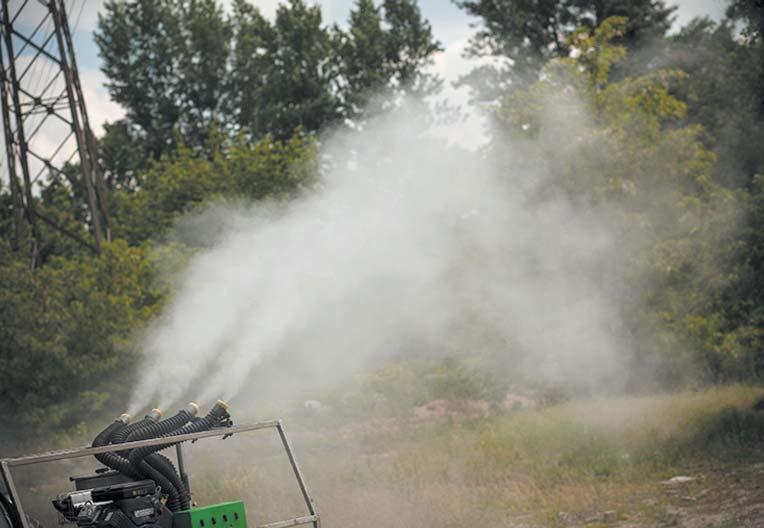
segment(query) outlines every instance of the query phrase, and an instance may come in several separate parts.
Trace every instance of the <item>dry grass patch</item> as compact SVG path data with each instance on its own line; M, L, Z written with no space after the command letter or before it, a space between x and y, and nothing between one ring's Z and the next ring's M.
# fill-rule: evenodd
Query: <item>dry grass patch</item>
M735 386L692 393L641 398L600 399L575 401L536 410L520 410L479 418L442 418L414 427L395 427L374 432L361 426L355 435L332 436L331 431L296 431L295 444L309 483L314 492L326 526L351 527L551 526L582 521L603 511L615 511L619 521L639 520L657 522L665 515L662 480L712 460L724 460L743 445L755 446L764 439L764 420L750 408L762 389ZM254 458L232 474L219 465L214 476L207 468L204 485L195 487L198 499L213 500L244 497L257 520L271 520L302 511L298 494L290 494L287 468L274 452L273 457Z

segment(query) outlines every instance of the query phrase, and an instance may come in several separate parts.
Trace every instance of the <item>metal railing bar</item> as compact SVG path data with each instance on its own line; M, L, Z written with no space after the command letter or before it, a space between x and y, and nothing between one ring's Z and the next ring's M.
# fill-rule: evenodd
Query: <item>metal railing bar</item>
M165 438L157 438L123 443L118 445L118 450L128 450L143 447L166 445L205 438L218 437L227 437L239 433L277 427L281 423L277 420L269 420L248 425L220 428L196 433L192 433ZM116 451L115 444L98 447L84 446L83 447L61 450L14 458L8 458L0 460L0 464L5 464L10 467L24 466L60 460L78 458Z
M318 515L311 515L309 516L301 517L287 520L274 522L262 525L257 526L256 528L286 528L294 526L309 524L318 522Z

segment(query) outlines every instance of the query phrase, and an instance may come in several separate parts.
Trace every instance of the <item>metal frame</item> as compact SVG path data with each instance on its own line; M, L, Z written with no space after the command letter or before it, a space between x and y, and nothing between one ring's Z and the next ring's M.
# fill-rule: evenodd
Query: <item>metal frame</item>
M65 7L64 0L38 0L34 3L37 7L41 4L46 8L34 29L17 27L15 21L31 0L23 0L14 12L10 9L11 0L0 0L0 95L8 173L12 193L16 231L12 245L15 250L19 250L27 226L22 224L22 218L31 229L33 242L39 247L41 241L38 219L100 254L102 241L111 240L103 177L98 165L98 154L94 136L91 129L78 72L75 53ZM58 181L66 181L84 189L94 239L92 243L62 227L36 210L32 188L46 172ZM57 147L51 152L35 151L30 142L53 117L68 127L58 140ZM42 87L21 84L34 65L42 64L49 60L52 78ZM80 175L70 178L54 160L68 143L73 136L76 148L71 152L63 152L64 163L80 161ZM53 27L48 35L43 34L35 40L42 26L51 22ZM29 58L29 64L18 74L16 63L22 58ZM35 127L31 126L29 116L41 116ZM29 163L36 159L39 165L34 175ZM59 78L63 83L63 89L52 89ZM35 260L37 248L33 246L32 253ZM20 43L19 50L15 49L14 41ZM22 57L25 49L32 53Z
M181 442L218 437L226 438L235 434L273 428L277 430L281 443L285 450L307 508L308 515L261 525L255 528L285 528L294 526L312 524L314 528L320 528L320 519L313 500L295 457L281 420L270 420L247 425L218 428L212 430L175 436L167 438L156 438L119 444L119 449L124 450L152 446L176 444L180 473L185 476L185 470L181 448ZM80 458L115 451L115 444L98 447L82 447L13 458L0 459L0 471L23 528L31 528L29 524L21 503L21 499L12 476L11 468L45 463L68 459Z

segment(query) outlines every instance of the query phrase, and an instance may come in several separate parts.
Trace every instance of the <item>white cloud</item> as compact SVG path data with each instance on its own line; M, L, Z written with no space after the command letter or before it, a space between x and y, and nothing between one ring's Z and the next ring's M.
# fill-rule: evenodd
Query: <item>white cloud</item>
M450 143L459 145L465 148L474 149L488 142L487 121L484 115L473 105L469 105L470 93L467 86L455 87L454 83L483 61L465 58L464 53L469 43L467 37L454 42L445 47L444 51L436 54L431 70L445 81L443 92L436 99L459 107L464 114L461 119L434 127L432 133L437 137L443 138Z
M321 5L324 21L330 23L336 22L341 23L345 22L347 15L354 3L353 0L308 0L308 3ZM278 5L284 3L284 0L256 0L251 3L257 7L265 16L272 19L275 15ZM232 0L222 0L221 2L226 10L230 10L232 4Z
M24 123L24 130L30 152L46 157L52 156L55 164L60 165L71 159L76 159L76 142L69 125L56 116L38 113L27 117ZM124 110L117 104L111 101L104 85L104 76L100 71L90 68L80 69L80 80L91 126L95 135L100 135L104 132L102 126L105 121L114 121L124 115ZM66 105L65 86L61 75L55 76L57 69L54 64L43 57L38 57L20 81L21 87L30 93L41 97L49 104L53 103L53 98L57 98L56 109L65 119L70 120L71 115ZM29 160L30 177L34 178L40 171L44 180L46 173L42 162L30 155ZM30 64L32 57L24 54L16 62L17 75L21 76ZM22 105L32 101L29 97L21 93L20 98ZM6 164L4 148L1 155L2 163ZM21 167L17 167L18 173L21 177Z
M80 70L80 79L84 97L87 105L88 114L93 131L97 135L101 135L103 131L102 126L105 122L112 122L119 119L124 116L125 112L123 107L111 100L105 86L106 79L102 72L96 69L90 68L84 70Z
M103 9L104 0L78 0L73 3L68 13L68 17L70 25L75 26L79 30L89 32L93 31L97 27L98 13Z
M53 156L54 163L61 164L68 160L77 147L73 137L66 138L70 131L69 125L54 115L38 112L27 116L24 122L25 137L29 151L42 157ZM61 75L55 76L57 70L54 64L41 56L33 63L30 55L23 55L15 62L16 72L20 86L23 90L41 98L48 104L54 106L65 118L70 119L70 115L65 106L67 98L61 96L64 91L64 83ZM29 160L30 177L34 178L40 171L44 171L42 162L30 155ZM33 100L22 92L18 95L22 106L28 106ZM21 167L16 167L21 177ZM16 128L14 118L12 127Z
M676 24L680 27L696 17L709 16L715 19L719 19L723 17L727 2L724 0L676 0L678 1L668 3L678 5L677 18Z
M78 31L91 32L96 28L98 14L103 8L104 0L69 0L64 2L69 23L74 32L75 27ZM18 14L15 24L21 27L31 28L35 28L45 15L48 10L43 3L36 0L31 0L25 3L21 1L11 2L10 7L10 15L13 19Z

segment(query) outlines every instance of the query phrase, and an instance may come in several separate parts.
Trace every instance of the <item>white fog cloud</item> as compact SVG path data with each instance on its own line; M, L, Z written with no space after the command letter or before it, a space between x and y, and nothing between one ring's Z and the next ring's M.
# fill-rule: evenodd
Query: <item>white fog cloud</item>
M146 335L144 346L146 360L130 411L157 404L164 408L189 395L205 404L217 398L235 399L243 394L269 397L268 388L328 387L390 355L416 356L427 351L472 355L486 348L485 334L496 336L514 374L586 388L617 383L623 373L624 348L613 333L619 326L606 286L597 282L602 270L623 246L612 245L605 222L562 201L530 205L526 192L545 179L542 169L507 171L505 164L428 138L417 105L406 106L372 121L363 132L348 132L325 142L321 149L337 164L324 174L322 185L302 200L287 203L215 208L188 226L218 226L223 235L210 241L211 249L199 253L180 282L180 290ZM477 326L465 330L465 320ZM268 363L270 375L260 373Z

